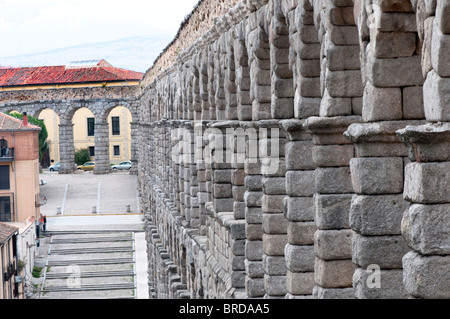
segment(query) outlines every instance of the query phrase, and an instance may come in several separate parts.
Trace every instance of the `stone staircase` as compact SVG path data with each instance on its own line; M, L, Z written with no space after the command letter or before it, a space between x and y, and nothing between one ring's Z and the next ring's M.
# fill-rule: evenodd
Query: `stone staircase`
M41 299L127 299L136 298L136 280L134 234L132 231L73 231L51 232L51 236L44 276L44 283L41 294Z

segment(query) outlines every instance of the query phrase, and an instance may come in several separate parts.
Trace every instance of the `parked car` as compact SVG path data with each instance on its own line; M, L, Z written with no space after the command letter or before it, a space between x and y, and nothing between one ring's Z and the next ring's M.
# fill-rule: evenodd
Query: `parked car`
M54 164L49 167L49 171L59 171L60 166L60 162L58 162Z
M112 166L112 169L117 170L130 170L131 168L131 161L124 161L119 164L115 165Z
M89 171L90 171L94 170L95 166L95 162L86 162L86 163L77 167L78 170Z

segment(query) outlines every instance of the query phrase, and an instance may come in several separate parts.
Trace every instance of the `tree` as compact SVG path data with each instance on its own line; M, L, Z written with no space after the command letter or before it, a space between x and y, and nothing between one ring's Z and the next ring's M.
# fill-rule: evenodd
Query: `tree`
M84 149L77 149L75 152L75 161L77 165L82 165L87 162L90 161L90 157L89 150L86 148L82 148Z
M48 132L45 125L44 121L29 115L27 115L28 121L30 123L37 126L41 127L41 131L39 133L39 162L41 162L43 157L43 155L48 149L48 145L47 140L48 136ZM23 120L23 114L15 112L8 112L10 113L5 113L7 114L18 119Z

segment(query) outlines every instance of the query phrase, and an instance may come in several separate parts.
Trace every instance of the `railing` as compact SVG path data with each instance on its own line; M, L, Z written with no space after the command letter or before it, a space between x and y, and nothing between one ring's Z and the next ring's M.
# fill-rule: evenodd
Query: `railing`
M15 152L15 148L13 147L9 148L0 149L0 161L4 161L2 162L9 161L13 161L14 159Z
M3 275L4 282L8 281L15 275L17 271L16 263L15 261L10 264L10 265L6 267L6 271Z

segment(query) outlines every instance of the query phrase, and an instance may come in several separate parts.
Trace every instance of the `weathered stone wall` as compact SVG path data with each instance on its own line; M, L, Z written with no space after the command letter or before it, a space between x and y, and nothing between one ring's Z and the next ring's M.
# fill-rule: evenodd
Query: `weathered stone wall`
M139 198L146 220L149 263L149 286L153 298L449 298L450 160L450 71L450 5L446 1L402 0L282 0L212 1L203 0L182 26L178 35L144 76L139 93L138 150Z

